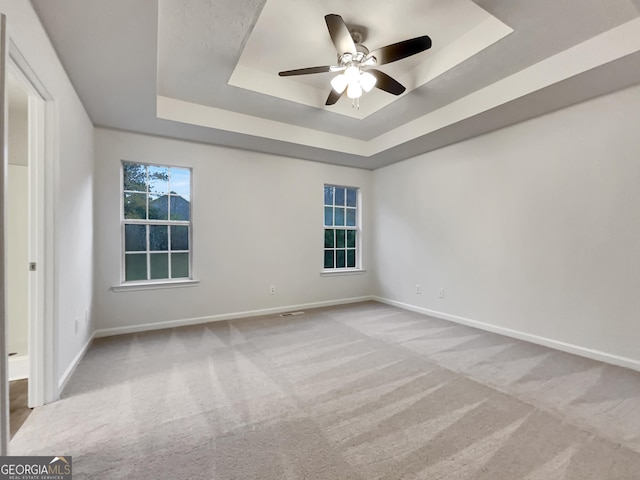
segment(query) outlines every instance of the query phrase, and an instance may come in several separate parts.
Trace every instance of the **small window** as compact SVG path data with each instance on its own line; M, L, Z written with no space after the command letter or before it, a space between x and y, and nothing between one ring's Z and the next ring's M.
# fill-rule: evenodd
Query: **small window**
M191 211L191 183L192 173L191 168L161 166L127 162L122 162L122 206L123 282L141 282L191 278L191 242L192 234Z
M350 187L324 185L324 270L347 269L360 269L359 246L359 223L358 188Z

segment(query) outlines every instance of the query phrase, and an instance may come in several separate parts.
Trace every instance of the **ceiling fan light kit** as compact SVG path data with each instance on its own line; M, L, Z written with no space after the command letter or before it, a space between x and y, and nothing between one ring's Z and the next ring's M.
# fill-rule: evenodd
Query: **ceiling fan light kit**
M332 89L324 105L333 105L344 95L345 91L348 98L352 99L352 106L359 108L359 99L364 92L370 92L374 87L397 96L401 94L407 89L394 79L380 70L370 69L370 67L391 63L422 52L430 48L432 43L427 35L407 40L383 47L371 52L362 43L363 35L358 31L350 32L340 15L330 14L324 17L332 40L338 52L338 65L312 67L278 72L280 76L289 76L333 72L341 72L330 81Z
M357 67L352 65L347 68L343 73L338 75L331 80L331 85L336 93L341 94L346 90L348 98L355 99L360 97L363 92L370 92L374 87L378 79L368 72L364 71Z

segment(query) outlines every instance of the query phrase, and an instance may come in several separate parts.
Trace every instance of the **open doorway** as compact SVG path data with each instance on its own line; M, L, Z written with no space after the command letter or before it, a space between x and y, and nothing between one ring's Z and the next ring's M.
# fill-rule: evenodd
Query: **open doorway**
M10 385L10 431L12 437L25 420L30 412L28 402L29 368L29 316L33 309L29 281L30 246L32 241L30 229L30 219L32 219L29 153L29 95L16 76L9 71L6 84L8 104L8 157L6 210L7 240L7 294L6 298L7 308L6 329L7 327L8 369Z
M58 395L54 380L56 366L54 340L55 325L53 244L54 168L53 146L55 109L49 93L14 44L10 42L8 67L6 73L7 100L6 187L5 223L8 227L5 232L6 249L5 268L8 282L5 286L6 315L5 322L8 353L17 353L8 359L8 378L22 379L24 388L15 393L21 403L26 396L28 409L56 400ZM17 218L13 226L16 230L15 243L11 238L10 217L15 214ZM8 260L15 255L16 266L14 274ZM16 245L12 251L11 242ZM25 326L27 340L25 345Z
M1 211L3 232L0 242L4 253L0 262L5 280L0 295L2 310L2 360L6 362L0 372L2 396L1 435L0 450L5 453L9 450L10 412L9 378L26 377L26 389L18 397L27 397L27 407L34 408L57 400L60 395L55 375L57 366L55 335L56 331L55 272L55 235L53 218L56 194L56 152L57 112L51 94L11 39L7 41L3 33L0 37L0 47L5 43L8 56L6 63L0 61L0 86L6 95L2 96L2 109L6 119L2 133L2 189L3 199ZM16 274L10 272L9 258L16 256ZM0 16L0 34L5 29L5 16ZM26 347L24 342L25 310L27 338ZM10 226L10 217L15 216L17 224ZM8 239L15 228L16 239ZM24 290L24 275L28 286ZM16 213L8 212L14 206ZM9 247L10 242L18 247ZM25 94L27 108L25 113Z

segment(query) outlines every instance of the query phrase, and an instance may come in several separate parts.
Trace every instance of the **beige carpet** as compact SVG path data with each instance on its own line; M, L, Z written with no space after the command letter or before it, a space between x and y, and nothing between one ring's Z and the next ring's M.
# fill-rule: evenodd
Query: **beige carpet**
M430 479L517 480L639 479L640 471L640 374L373 302L310 311L304 316L283 318L276 316L232 321L96 340L79 366L59 402L34 411L11 442L13 455L40 454L73 455L74 478L127 479Z

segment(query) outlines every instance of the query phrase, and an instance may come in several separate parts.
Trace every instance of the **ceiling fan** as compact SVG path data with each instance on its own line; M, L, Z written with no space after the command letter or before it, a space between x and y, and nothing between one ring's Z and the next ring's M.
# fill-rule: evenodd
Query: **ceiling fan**
M362 43L362 35L358 30L350 31L340 15L334 14L327 14L325 19L331 39L338 52L338 65L311 67L278 72L280 76L290 76L334 72L341 72L331 80L332 89L324 105L333 105L345 94L353 100L355 105L362 93L371 91L374 87L395 95L401 95L406 89L403 85L385 73L372 67L386 64L400 60L429 49L432 44L430 37L425 35L382 47L371 52Z

